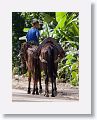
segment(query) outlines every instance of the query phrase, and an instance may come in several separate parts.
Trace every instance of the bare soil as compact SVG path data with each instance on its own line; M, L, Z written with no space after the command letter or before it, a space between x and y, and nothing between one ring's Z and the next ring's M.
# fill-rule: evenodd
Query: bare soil
M51 83L49 83L49 89L50 95L49 97L45 97L44 94L45 85L44 87L44 81L42 81L42 84L43 90L42 94L38 95L27 94L27 92L28 82L27 77L21 77L23 76L17 77L19 76L14 76L12 80L12 101L15 102L48 102L52 101L51 102L61 101L65 102L63 101L78 101L79 99L79 87L77 86L75 87L71 85L68 83L57 83L57 89L58 93L56 97L51 97ZM31 88L33 88L33 82L32 80Z

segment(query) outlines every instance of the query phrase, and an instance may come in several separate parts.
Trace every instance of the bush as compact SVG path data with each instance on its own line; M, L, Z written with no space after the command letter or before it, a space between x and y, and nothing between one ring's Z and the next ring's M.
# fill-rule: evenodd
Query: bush
M17 75L19 72L19 68L18 67L14 67L12 73L14 74L12 75Z

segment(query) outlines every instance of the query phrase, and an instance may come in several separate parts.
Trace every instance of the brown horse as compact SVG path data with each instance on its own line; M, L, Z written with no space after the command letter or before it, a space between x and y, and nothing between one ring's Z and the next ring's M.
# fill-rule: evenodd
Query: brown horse
M53 42L48 40L48 42L46 42L44 46L43 45L40 51L39 56L39 57L42 64L42 68L44 71L46 77L45 80L45 96L48 97L49 97L49 91L48 87L49 79L50 78L52 86L52 92L51 96L54 97L57 95L57 91L56 80L57 72L59 57L59 52L57 48L53 43Z
M21 48L21 60L22 66L26 66L28 73L28 89L27 93L30 94L31 92L31 86L30 88L31 84L31 75L32 73L33 83L33 90L32 94L35 94L36 92L37 95L42 92L41 79L40 63L40 62L37 51L38 46L37 46L33 44L33 45L27 43L23 43L22 47ZM38 91L38 82L39 80L40 89L39 93Z

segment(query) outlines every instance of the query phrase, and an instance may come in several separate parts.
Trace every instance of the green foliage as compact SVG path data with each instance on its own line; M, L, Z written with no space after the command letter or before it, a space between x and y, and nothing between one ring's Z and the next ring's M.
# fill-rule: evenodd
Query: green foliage
M65 52L65 57L59 62L58 71L58 79L64 79L64 81L69 82L74 86L79 85L79 13L77 12L24 12L20 13L14 13L12 14L13 20L13 57L13 65L19 64L18 61L19 61L17 57L18 55L18 46L17 48L18 38L21 36L25 35L25 34L29 29L31 26L31 22L33 18L35 18L42 22L41 28L40 31L41 35L40 42L41 43L44 38L49 37L54 37L61 45ZM42 75L43 77L43 74Z
M25 28L24 27L23 32L28 32L29 28Z
M65 25L66 17L66 13L64 12L56 12L56 21L58 22L58 26L57 24L56 29L60 28L64 28L65 30Z
M79 28L78 17L78 13L73 13L61 12L57 12L56 15L56 19L58 23L54 30L55 38L59 39L59 41L63 48L66 53L65 54L65 58L59 63L58 76L59 79L64 78L66 82L67 81L71 81L69 82L73 85L78 85L79 79L79 74L78 70L79 62L78 57L79 59L79 51L78 53L79 47Z
M14 67L19 65L20 63L19 57L18 56L20 48L19 39L19 37L23 36L24 34L23 30L24 26L24 18L22 17L20 12L13 12L12 15L12 57L13 65L12 66Z
M14 67L12 73L13 71L13 75L14 75L18 74L19 68L18 67Z

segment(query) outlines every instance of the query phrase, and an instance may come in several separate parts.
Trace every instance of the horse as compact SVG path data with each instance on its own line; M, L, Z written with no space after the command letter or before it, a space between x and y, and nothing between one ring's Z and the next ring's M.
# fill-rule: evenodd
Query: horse
M56 79L57 75L58 63L60 59L59 54L59 52L57 48L53 43L54 42L47 40L49 41L45 43L44 46L43 45L39 53L39 60L40 58L42 68L40 68L44 71L45 75L45 92L44 96L49 97L49 88L48 90L49 78L50 78L52 86L52 90L51 97L55 97L57 94L57 92Z
M41 78L40 63L40 62L37 51L38 46L33 44L32 45L25 42L25 43L22 44L21 49L21 63L23 67L22 68L23 70L25 66L26 67L28 72L28 88L27 93L30 94L31 92L31 76L33 79L33 89L32 94L40 95L38 94L42 92ZM39 80L39 85L40 89L38 93L38 82Z

